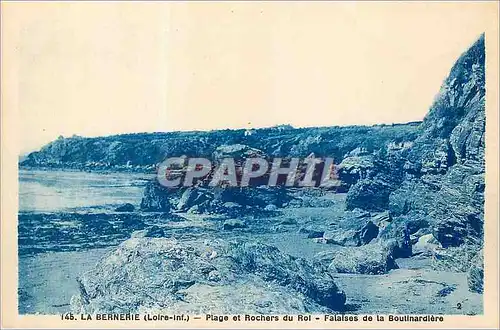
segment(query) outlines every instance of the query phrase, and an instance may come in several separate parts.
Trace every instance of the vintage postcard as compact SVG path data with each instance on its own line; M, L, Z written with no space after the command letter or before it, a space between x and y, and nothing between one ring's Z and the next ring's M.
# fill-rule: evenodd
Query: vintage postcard
M498 244L499 94L499 3L470 1L426 2L229 2L137 2L5 1L1 2L1 324L3 328L403 328L499 328Z

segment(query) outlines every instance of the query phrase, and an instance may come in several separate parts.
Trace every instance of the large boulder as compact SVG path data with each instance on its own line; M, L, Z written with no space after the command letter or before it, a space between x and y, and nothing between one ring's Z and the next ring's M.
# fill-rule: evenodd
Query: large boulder
M324 233L321 242L329 244L332 244L344 246L358 246L370 243L374 239L378 236L379 231L379 227L375 225L369 212L363 211L359 209L354 209L356 210L344 212L341 217L336 219L331 223L330 223L328 228Z
M403 218L398 218L393 221L387 225L384 229L380 231L379 236L376 240L383 241L392 241L393 249L392 253L394 258L404 258L412 256L412 245L410 237L411 233L407 226L407 220Z
M342 183L346 185L352 184L348 191L346 202L346 209L351 210L357 208L370 211L387 211L390 193L399 187L404 178L403 166L405 161L405 156L407 149L400 150L374 153L373 155L353 156L348 157L341 163L339 171Z
M359 180L367 177L374 169L375 165L374 166L373 156L371 155L355 153L354 155L350 155L344 158L338 167L338 175L343 185L345 185L347 188L354 184Z
M394 246L392 242L376 242L358 247L346 247L333 251L320 252L316 255L316 259L321 263L328 264L328 268L331 272L338 273L365 274L384 274L393 269L398 268L393 256Z
M431 208L435 195L440 188L440 186L434 187L426 184L420 179L416 178L405 180L397 190L390 195L388 207L392 218L405 215L410 213L415 214L422 210L422 213Z
M104 258L91 270L78 278L80 292L71 298L71 305L74 313L118 313L151 312L168 313L281 314L286 313L327 312L333 310L343 310L346 298L344 292L340 291L325 269L319 265L313 265L304 260L281 253L277 248L258 243L239 241L229 243L217 241L205 242L180 242L164 238L132 238L121 244L118 249Z
M373 211L382 211L386 209L389 201L389 196L392 189L391 185L384 180L378 178L372 179L367 178L358 181L348 191L346 202L346 210L352 210L356 208Z

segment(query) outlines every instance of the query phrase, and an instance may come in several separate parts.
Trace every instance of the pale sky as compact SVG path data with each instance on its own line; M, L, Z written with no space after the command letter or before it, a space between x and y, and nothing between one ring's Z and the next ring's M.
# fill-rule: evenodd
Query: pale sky
M455 61L496 18L497 4L473 3L356 3L350 2L276 3L202 3L120 3L116 2L102 3L19 3L3 3L2 20L16 55L16 64L9 69L16 74L18 91L17 110L19 116L20 152L32 150L62 135L98 136L129 132L140 132L257 127L288 124L298 127L404 122L422 119Z

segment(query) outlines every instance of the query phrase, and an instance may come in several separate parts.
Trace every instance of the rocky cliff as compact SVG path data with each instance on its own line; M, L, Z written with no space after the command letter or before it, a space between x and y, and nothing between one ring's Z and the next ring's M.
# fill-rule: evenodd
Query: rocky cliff
M422 132L409 152L404 167L406 176L400 187L390 194L389 209L396 222L403 222L411 226L411 235L415 231L426 231L428 227L444 247L460 245L464 243L473 243L482 240L484 218L485 128L485 60L484 37L481 37L467 52L462 55L453 67L449 76L444 83L434 103L422 124Z
M154 171L155 165L168 157L176 157L184 155L191 157L212 157L220 146L242 145L256 150L269 157L276 156L307 157L312 151L319 157L332 157L340 162L345 154L356 148L361 147L371 152L384 148L390 144L396 144L414 140L417 136L419 122L414 123L387 125L335 127L296 128L281 126L251 130L220 130L205 132L183 132L127 134L104 137L90 138L75 136L67 138L61 137L45 146L38 151L30 154L20 162L21 166L94 170Z

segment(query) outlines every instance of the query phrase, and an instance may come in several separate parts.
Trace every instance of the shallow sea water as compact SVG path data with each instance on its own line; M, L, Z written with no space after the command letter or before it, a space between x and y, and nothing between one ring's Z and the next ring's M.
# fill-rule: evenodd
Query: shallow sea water
M147 180L152 175L132 173L94 173L70 171L50 171L28 170L19 170L19 212L47 212L78 211L82 210L103 211L120 204L129 203L138 206L142 196L143 188Z

